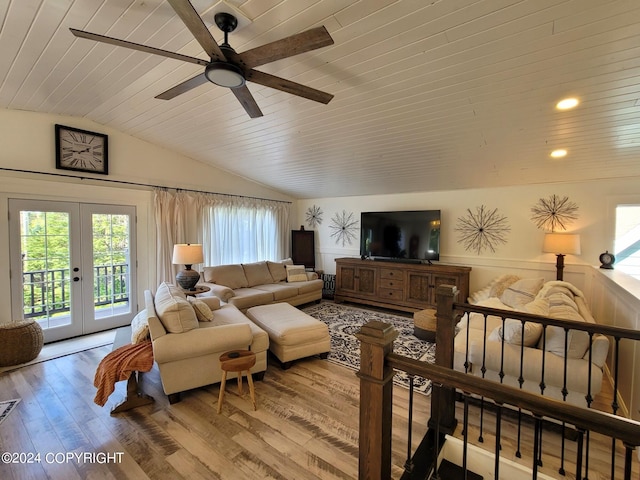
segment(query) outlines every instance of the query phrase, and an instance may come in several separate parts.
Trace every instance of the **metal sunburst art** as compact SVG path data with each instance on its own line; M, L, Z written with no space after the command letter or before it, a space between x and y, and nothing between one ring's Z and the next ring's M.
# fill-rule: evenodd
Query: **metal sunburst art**
M356 234L359 221L354 218L354 214L352 212L348 213L343 209L342 213L337 212L332 218L329 228L332 230L331 237L334 237L337 244L341 242L343 247L347 244L351 245L352 241L356 239Z
M531 208L532 215L531 219L539 229L547 230L553 232L559 229L566 230L570 223L578 218L577 212L578 208L577 204L571 201L566 196L561 198L554 194L545 199L541 198L536 205Z
M320 207L314 205L308 208L306 214L306 221L309 227L314 228L322 224L322 219L323 213Z
M476 208L475 213L468 209L466 215L458 218L457 225L454 230L459 232L459 243L462 243L467 251L475 251L478 255L488 248L494 253L497 245L506 243L506 235L510 230L506 217L498 213L498 209L489 210L483 205Z

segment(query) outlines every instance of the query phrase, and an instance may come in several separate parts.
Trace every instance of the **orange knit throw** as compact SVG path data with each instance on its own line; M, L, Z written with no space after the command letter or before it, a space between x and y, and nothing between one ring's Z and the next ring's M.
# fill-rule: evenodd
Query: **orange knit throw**
M134 371L146 372L150 371L154 363L152 345L150 340L135 344L131 344L125 345L114 350L104 357L97 368L94 380L94 386L98 389L94 401L97 405L104 406L109 396L115 389L115 383L118 381L127 380Z

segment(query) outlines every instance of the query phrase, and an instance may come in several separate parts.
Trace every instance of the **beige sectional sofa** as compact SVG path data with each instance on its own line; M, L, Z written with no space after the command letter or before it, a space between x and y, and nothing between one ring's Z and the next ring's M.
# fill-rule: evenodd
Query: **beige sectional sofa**
M202 272L200 284L211 288L211 293L227 304L234 305L243 312L252 307L262 305L285 302L295 306L315 301L319 301L322 297L323 282L315 272L305 272L303 266L293 265L291 259L280 262L265 261L246 264L235 264L205 267Z
M144 315L148 323L149 334L153 344L154 359L158 366L164 391L169 397L171 403L178 401L180 392L199 387L220 382L222 377L219 359L220 355L227 351L237 349L249 349L256 354L256 364L250 371L259 376L267 369L267 352L269 345L269 338L266 332L252 322L233 305L221 305L217 298L187 298L180 288L163 282L158 288L155 295L150 290L144 291L145 305Z

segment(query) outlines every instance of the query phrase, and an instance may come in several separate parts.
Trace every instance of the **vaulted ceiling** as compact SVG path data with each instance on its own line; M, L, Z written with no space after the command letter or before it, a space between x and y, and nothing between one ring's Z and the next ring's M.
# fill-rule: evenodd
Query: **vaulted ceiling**
M266 0L192 0L218 44L224 36L213 23L213 11L232 10L247 19L228 39L238 53L324 24L335 44L256 68L335 95L328 106L253 83L246 84L265 116L251 120L229 89L207 83L168 101L153 97L203 71L199 65L74 37L70 27L208 60L205 52L169 4L162 0L7 0L0 2L0 107L84 117L300 198L396 193L571 181L640 175L640 2L636 0ZM555 102L568 96L578 97L580 104L571 111L557 111ZM569 152L563 159L551 159L550 152L561 147Z

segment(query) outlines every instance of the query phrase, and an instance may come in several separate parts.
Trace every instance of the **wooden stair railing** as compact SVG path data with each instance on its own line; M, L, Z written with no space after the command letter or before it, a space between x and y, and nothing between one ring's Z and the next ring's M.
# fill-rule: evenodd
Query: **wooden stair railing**
M363 480L389 479L391 475L391 424L393 381L393 369L430 379L433 383L431 404L432 414L429 425L441 433L453 432L456 426L455 409L456 390L492 399L497 405L510 405L533 413L536 418L548 417L574 425L579 431L596 432L622 441L626 449L625 462L625 478L631 478L632 451L640 444L640 423L600 411L582 408L453 370L453 336L455 332L456 294L455 287L439 288L439 299L437 312L438 326L436 338L436 365L432 365L393 354L393 342L398 334L390 325L377 321L370 322L362 327L357 336L361 343L360 396L359 478Z

